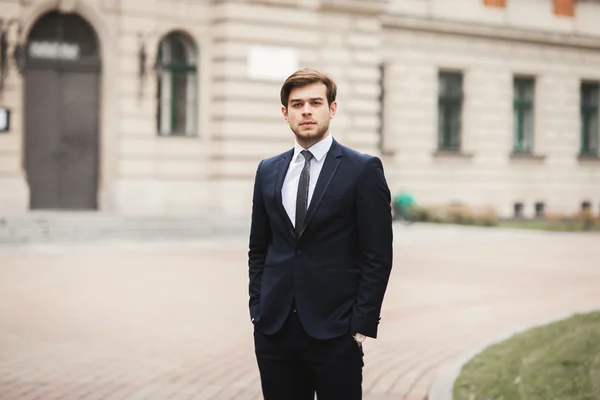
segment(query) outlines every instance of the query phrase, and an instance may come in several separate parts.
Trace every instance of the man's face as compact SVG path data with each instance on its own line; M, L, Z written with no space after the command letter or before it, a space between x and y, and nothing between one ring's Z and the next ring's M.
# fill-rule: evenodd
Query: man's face
M337 106L336 101L328 106L327 97L327 89L325 85L319 82L296 88L291 91L288 101L288 107L282 107L282 112L291 129L294 133L299 144L305 148L307 148L318 142L325 137L329 130L330 120L334 117Z

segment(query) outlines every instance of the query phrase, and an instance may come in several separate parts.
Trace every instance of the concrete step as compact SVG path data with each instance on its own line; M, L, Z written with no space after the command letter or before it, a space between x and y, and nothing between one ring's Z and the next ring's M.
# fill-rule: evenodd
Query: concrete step
M227 219L216 216L184 215L144 216L128 216L100 213L57 212L53 213L46 212L9 216L0 216L0 244L39 243L110 240L130 239L128 240L167 239L185 238L190 239L211 236L218 236L243 233L249 230L249 222L242 218L238 219Z

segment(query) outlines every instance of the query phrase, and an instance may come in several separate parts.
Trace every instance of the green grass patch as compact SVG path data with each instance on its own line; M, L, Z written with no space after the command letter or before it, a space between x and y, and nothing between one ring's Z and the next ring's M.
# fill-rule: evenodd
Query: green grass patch
M568 319L532 329L488 348L467 363L463 368L454 386L454 400L600 400L600 311L587 314L576 315Z
M498 223L498 227L518 229L544 230L547 231L600 231L600 222L586 224L580 221L557 221L535 220L503 220Z

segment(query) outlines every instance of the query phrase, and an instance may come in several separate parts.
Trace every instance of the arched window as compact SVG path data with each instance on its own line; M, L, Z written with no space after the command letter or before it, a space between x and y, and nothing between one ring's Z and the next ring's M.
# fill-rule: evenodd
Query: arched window
M157 100L157 129L159 135L168 135L191 136L196 134L197 86L197 51L194 42L185 34L178 32L171 32L159 42L157 62L158 81Z

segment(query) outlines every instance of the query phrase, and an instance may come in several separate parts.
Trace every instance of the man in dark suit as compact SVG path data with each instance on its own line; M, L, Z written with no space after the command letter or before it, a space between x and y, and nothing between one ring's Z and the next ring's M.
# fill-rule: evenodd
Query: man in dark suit
M392 220L390 194L385 178L381 161L376 157L359 153L340 144L330 135L329 125L336 112L336 84L330 76L313 69L302 69L289 76L281 90L282 113L295 135L296 143L294 148L278 156L261 161L256 174L253 198L249 253L249 274L250 316L254 325L255 347L264 398L268 400L313 400L315 391L319 400L353 400L362 398L363 340L367 337L376 338L382 304L392 266Z

